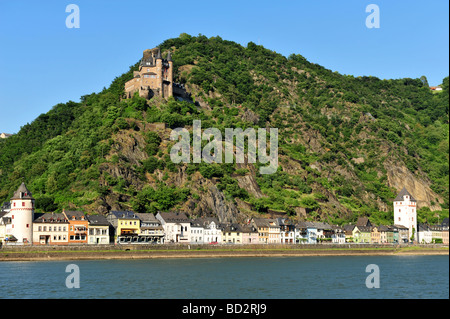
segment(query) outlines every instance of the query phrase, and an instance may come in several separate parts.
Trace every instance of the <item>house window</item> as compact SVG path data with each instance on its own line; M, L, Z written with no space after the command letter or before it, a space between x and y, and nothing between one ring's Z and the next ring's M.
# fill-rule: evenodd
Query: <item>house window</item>
M38 231L42 231L42 226L39 226L38 229Z
M401 218L399 216L398 221L401 221Z

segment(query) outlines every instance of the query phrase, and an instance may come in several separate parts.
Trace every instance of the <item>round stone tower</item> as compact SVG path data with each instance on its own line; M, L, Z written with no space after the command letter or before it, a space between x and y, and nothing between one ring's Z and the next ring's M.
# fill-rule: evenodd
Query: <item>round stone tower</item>
M168 64L169 64L168 75L168 81L170 82L168 85L168 97L174 96L173 95L173 64L171 52L169 51L167 58Z
M32 224L34 217L35 201L31 193L27 188L24 183L22 183L11 199L11 209L8 215L11 216L11 234L17 239L17 243L32 243L32 228L33 230Z

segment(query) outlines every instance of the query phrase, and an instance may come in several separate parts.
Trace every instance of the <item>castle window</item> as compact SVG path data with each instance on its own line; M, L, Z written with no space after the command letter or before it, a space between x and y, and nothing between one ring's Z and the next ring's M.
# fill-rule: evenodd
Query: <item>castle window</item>
M25 207L25 202L22 202L22 207Z

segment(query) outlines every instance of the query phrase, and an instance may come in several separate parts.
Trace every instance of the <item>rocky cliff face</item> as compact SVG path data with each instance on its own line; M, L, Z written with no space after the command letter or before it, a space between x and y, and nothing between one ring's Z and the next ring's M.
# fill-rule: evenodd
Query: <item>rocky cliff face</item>
M386 162L385 165L387 172L388 184L399 192L404 186L417 201L418 208L425 207L429 207L432 211L437 210L441 210L439 203L444 203L443 199L430 188L431 183L427 180L419 177L415 175L404 166L393 162Z

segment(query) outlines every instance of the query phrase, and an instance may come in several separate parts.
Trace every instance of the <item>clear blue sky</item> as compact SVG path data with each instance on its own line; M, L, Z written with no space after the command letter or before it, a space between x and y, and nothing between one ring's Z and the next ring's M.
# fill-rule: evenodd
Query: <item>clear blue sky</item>
M200 1L80 0L29 1L19 0L0 0L0 132L17 133L20 128L60 102L79 101L80 96L99 91L141 58L143 49L155 47L166 39L176 37L183 32L194 35L218 36L245 45L251 40L286 56L292 53L301 54L310 61L342 74L377 76L382 79L427 76L430 85L438 85L449 72L449 3L445 0L428 1L396 0L364 0L252 1ZM66 6L73 3L80 7L80 29L66 29ZM366 5L377 4L380 10L380 29L366 28Z

